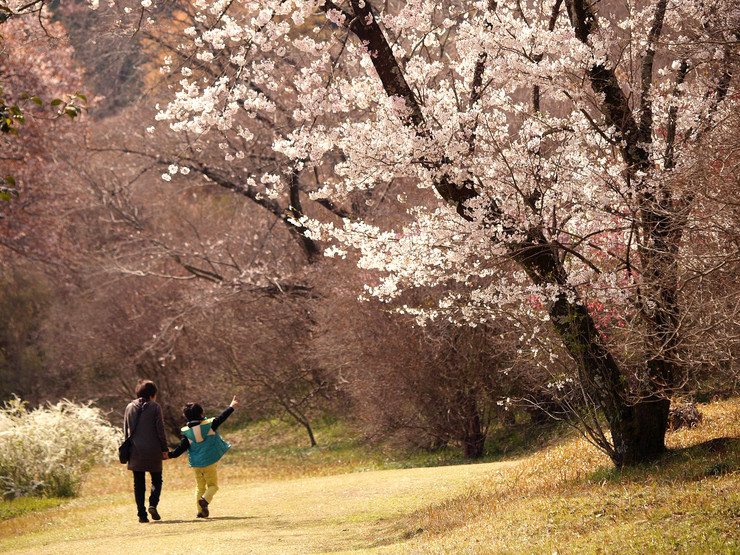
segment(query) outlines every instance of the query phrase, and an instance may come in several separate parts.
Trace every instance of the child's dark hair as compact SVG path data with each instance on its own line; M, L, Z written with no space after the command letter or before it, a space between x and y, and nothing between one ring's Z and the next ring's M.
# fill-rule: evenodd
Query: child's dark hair
M187 403L183 410L183 414L188 421L192 421L201 419L204 413L203 409L200 404L196 403Z
M150 380L144 380L140 379L137 384L135 392L137 397L138 398L152 399L157 393L158 389L154 382Z

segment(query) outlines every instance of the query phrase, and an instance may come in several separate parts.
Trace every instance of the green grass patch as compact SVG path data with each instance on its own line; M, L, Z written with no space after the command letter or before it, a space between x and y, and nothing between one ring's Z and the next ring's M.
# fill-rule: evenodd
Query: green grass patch
M526 422L517 422L509 426L500 425L491 429L484 456L475 460L466 459L460 447L454 445L432 451L401 447L391 439L371 441L364 439L361 432L350 422L328 417L315 421L313 429L318 445L311 448L306 430L295 422L277 419L245 423L226 423L220 431L232 445L232 449L224 460L224 464L249 469L253 476L266 479L329 475L348 472L442 466L494 462L523 457L573 436L573 430L556 423L533 427L525 415Z
M21 516L30 513L42 511L62 504L70 500L56 497L49 498L35 497L21 497L10 500L0 500L0 520L5 520Z

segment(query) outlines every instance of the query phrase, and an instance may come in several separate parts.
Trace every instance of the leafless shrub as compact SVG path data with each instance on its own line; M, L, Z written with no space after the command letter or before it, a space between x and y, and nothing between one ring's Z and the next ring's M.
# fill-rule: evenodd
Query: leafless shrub
M669 429L673 431L686 427L687 428L693 428L701 424L703 417L695 403L691 402L672 404L669 413Z

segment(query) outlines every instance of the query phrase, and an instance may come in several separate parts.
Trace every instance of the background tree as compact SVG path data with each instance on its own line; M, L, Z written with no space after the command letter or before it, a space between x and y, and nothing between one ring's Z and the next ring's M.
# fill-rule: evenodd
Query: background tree
M312 340L310 354L329 377L329 383L336 389L343 406L350 407L349 416L358 423L366 438L379 442L391 440L407 447L433 449L449 446L462 449L463 455L469 458L482 457L489 430L512 425L517 415L525 421L522 408L530 410L530 405L517 406L516 400L546 388L550 376L540 368L520 339L524 332L522 325L506 319L473 327L455 324L442 317L419 325L411 315L405 314L395 305L420 306L432 304L440 293L429 290L407 292L398 303L379 307L373 298L357 304L357 288L363 276L346 261L325 272L316 289L325 293L312 304Z
M314 350L307 309L306 298L315 295L313 288L306 288L302 293L278 290L237 294L235 298L221 303L206 315L197 328L202 340L199 352L202 368L210 367L214 373L237 385L246 401L246 408L252 418L271 418L277 416L289 418L305 429L310 445L317 446L313 421L328 409L335 408L332 383L323 368L322 361L310 357Z
M16 13L4 3L0 8L2 12L0 66L2 129L0 136L4 152L0 158L0 173L13 190L12 203L0 203L0 311L0 396L6 400L13 392L32 402L38 402L54 394L59 383L48 374L48 361L43 344L44 328L53 308L55 298L69 282L72 268L79 257L67 234L67 217L74 209L74 185L61 178L65 169L64 152L79 147L78 135L84 133L84 125L68 126L69 119L80 115L85 98L75 93L81 85L81 74L74 65L63 27L36 13ZM11 200L6 186L0 193L0 199Z
M10 267L0 270L0 313L3 317L0 327L0 399L9 399L15 394L32 403L39 403L50 389L44 385L46 374L46 360L40 337L42 327L52 303L53 284L41 273L20 265Z
M70 245L64 243L63 235L64 221L59 212L65 204L64 196L69 193L69 187L60 187L56 181L64 165L59 156L62 147L79 144L74 134L83 134L79 125L74 131L67 126L68 115L75 118L81 111L80 105L84 99L76 94L81 84L81 73L74 65L63 27L44 20L44 18L12 18L2 24L2 54L0 58L0 82L6 109L12 112L3 125L16 133L3 133L0 138L4 145L0 168L3 176L13 176L13 184L20 198L11 204L0 204L0 260L14 253L49 261L70 251ZM44 233L32 233L35 228L44 228Z

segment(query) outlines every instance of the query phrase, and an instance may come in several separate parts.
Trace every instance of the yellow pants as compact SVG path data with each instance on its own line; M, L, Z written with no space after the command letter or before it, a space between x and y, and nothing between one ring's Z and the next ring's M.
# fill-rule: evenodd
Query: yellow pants
M213 497L219 488L218 486L217 463L204 467L200 467L194 468L196 481L196 504L198 512L202 511L199 504L198 506L198 500L201 496L209 503L212 501Z

